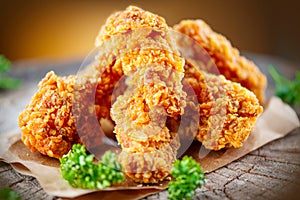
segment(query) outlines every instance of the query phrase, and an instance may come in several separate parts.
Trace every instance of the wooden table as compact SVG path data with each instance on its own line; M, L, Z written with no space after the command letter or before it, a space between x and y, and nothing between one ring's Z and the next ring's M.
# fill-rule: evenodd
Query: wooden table
M276 141L274 141L255 151L217 170L206 175L207 180L205 186L197 190L194 199L300 199L300 158L300 128L297 128L285 137ZM17 90L3 91L0 92L0 133L18 128L17 123L17 117L19 113L29 101L32 95L37 88L36 84L49 70L53 70L60 75L76 74L81 62L81 59L69 62L45 60L31 61L23 61L15 63L11 74L23 80L23 86ZM0 162L0 188L4 186L9 186L20 194L23 199L60 199L45 193L35 178L20 174L13 170L11 166L3 162ZM270 64L277 66L282 73L289 77L293 77L296 69L300 70L298 65L273 57L253 54L246 54L257 63L265 74L267 74L267 66ZM163 191L144 199L167 199L167 192ZM269 84L267 92L267 96L272 95L274 90L273 84L269 78ZM300 114L300 105L294 109Z

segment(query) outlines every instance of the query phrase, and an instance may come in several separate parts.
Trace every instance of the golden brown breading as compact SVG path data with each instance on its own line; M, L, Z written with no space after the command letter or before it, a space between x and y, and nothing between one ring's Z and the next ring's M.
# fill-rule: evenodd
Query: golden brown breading
M184 59L179 56L167 32L169 29L163 18L136 7L129 7L124 11L118 12L110 17L98 36L98 46L104 45L109 53L116 54L116 59L115 64L121 66L124 73L127 77L126 83L128 87L125 93L120 95L113 104L111 111L111 116L116 124L115 129L116 137L122 148L120 162L127 175L137 182L154 183L161 181L168 175L171 167L176 158L176 152L179 145L179 141L175 142L175 133L171 132L166 125L167 117L174 117L182 115L184 111L186 94L182 90L182 86L181 81L184 75ZM156 162L157 156L163 156L160 162ZM129 31L126 35L122 33ZM111 40L106 40L113 37L115 37Z
M125 150L121 152L119 156L119 160L122 164L122 170L131 178L139 182L148 183L156 183L165 179L166 176L169 175L171 168L173 164L176 159L177 150L179 143L179 139L175 137L171 143L165 143L165 146L161 146L161 148L152 151L144 152L132 152Z
M22 140L27 147L31 150L40 152L51 157L60 158L70 150L73 144L84 141L86 145L94 145L88 143L86 137L90 140L93 138L93 143L101 142L101 138L95 127L99 126L99 122L100 118L110 118L110 110L111 104L107 103L110 99L110 95L103 94L101 84L98 85L98 89L95 94L98 98L98 102L90 102L90 94L93 93L92 87L97 87L88 82L85 82L84 87L80 90L76 80L77 76L59 77L52 71L46 74L45 78L40 81L38 90L32 98L31 102L27 105L25 110L20 113L19 118L19 126L22 132ZM74 95L76 95L77 106L82 106L77 110L73 108L74 99ZM79 140L78 132L85 132L85 134ZM94 108L94 110L88 109L91 104Z
M183 65L184 59L171 61L174 56L170 54L177 53L170 50L176 49L167 40L166 32L169 28L163 18L154 14L134 6L129 6L123 11L116 12L110 16L102 27L96 39L96 44L99 48L99 54L96 58L98 63L92 67L94 68L89 70L90 73L86 79L93 79L93 76L99 82L97 94L103 92L104 95L110 96L109 100L114 100L117 95L111 96L118 82L123 75L132 75L140 65L147 63L147 60L140 60L140 50L144 48L144 54L148 54L148 50L151 50L147 56L152 56L148 59L155 59L160 50L164 50L165 54L165 60L169 59L168 62L161 60L161 62L170 63L178 70L181 68L181 72L183 72ZM96 102L103 97L98 95L96 98ZM111 105L111 101L106 102ZM178 62L182 62L179 65L177 64ZM106 69L104 73L102 69ZM146 53L145 49L148 49Z
M145 97L146 95L145 101L149 108L151 109L156 106L163 106L166 110L166 114L171 117L182 115L185 107L185 98L186 94L182 90L182 86L181 81L184 75L183 71L184 59L168 51L161 49L142 49L132 52L132 57L128 54L120 59L125 73L129 75L129 77L126 83L130 86L142 89Z
M194 89L199 101L200 121L196 137L207 149L216 150L233 146L234 148L238 148L242 146L242 142L246 140L248 136L254 128L254 125L257 119L264 109L260 106L259 102L254 93L243 87L239 83L235 83L225 79L223 75L215 75L206 73L206 72L194 69L190 66L186 65L185 68L186 72L191 71L194 73L186 73L190 75L184 78L184 82L190 84Z
M239 83L253 92L257 97L262 104L264 101L264 92L267 85L267 78L263 75L255 64L244 57L240 55L239 51L231 45L230 41L229 41L223 36L213 31L204 21L200 20L183 20L178 24L174 26L174 30L175 30L187 35L197 41L208 53L214 60L217 66L220 73L230 80Z
M124 11L120 11L113 14L107 19L105 25L101 28L99 33L96 39L96 46L100 46L103 42L115 35L127 32L131 30L139 29L144 28L150 28L155 30L164 31L168 30L168 26L166 23L165 19L148 11L144 11L143 9L133 6L128 6Z
M177 149L179 146L179 141L176 133L170 131L166 125L167 116L166 116L164 107L149 110L148 106L145 102L146 98L141 89L134 90L126 91L124 95L119 96L113 105L111 111L112 117L116 123L115 129L116 137L122 148L119 161L122 165L122 169L129 177L138 182L149 183L156 183L163 180L167 176L168 176L173 163L176 159ZM146 100L150 99L148 96Z
M122 148L122 152L120 158L120 162L127 175L137 182L150 183L156 183L163 180L169 174L172 164L176 160L177 150L179 143L172 148L172 144L176 133L172 133L166 125L167 116L178 116L183 113L184 103L184 93L180 87L182 76L164 66L159 65L155 65L148 68L140 68L133 76L135 80L138 76L141 80L134 81L130 80L129 83L137 83L136 87L132 85L124 94L119 96L113 105L111 111L111 115L116 124L115 131L117 139ZM156 157L164 155L159 159Z
M20 113L19 118L19 125L22 131L22 140L29 149L33 151L38 151L43 154L47 155L51 157L59 158L70 150L73 144L79 142L79 139L75 128L73 116L71 112L72 108L73 88L75 80L75 76L61 77L56 76L54 72L49 72L39 84L39 89L32 98L30 103L23 112Z

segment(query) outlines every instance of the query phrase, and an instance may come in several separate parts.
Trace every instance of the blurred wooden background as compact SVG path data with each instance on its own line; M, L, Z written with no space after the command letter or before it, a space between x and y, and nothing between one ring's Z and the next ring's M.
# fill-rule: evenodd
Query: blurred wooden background
M112 12L119 10L124 9L129 5L136 5L165 17L170 26L177 23L182 19L193 18L199 18L203 19L217 31L222 33L230 39L232 43L243 51L266 54L276 55L292 61L300 62L300 10L299 4L294 1L287 0L283 1L263 1L255 0L249 1L229 0L225 1L217 0L206 1L202 0L187 0L183 1L177 0L169 1L165 0L157 1L144 0L134 1L122 0L124 1L116 1L112 0L106 1L88 0L82 1L72 0L66 0L62 1L56 0L1 0L0 11L0 53L6 55L9 59L14 60L45 57L50 58L63 58L80 56L83 57L93 48L94 40L101 26Z

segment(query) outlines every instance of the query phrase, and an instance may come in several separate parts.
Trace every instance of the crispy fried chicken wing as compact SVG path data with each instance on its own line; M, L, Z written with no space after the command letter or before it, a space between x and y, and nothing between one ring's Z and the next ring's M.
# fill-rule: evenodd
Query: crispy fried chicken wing
M200 114L200 120L196 137L207 149L214 150L231 147L238 148L242 146L243 141L245 141L253 129L256 121L260 114L262 113L263 109L255 95L250 91L239 84L225 79L223 75L214 75L200 70L194 69L190 66L186 65L185 68L187 73L184 80L184 82L189 84L193 87L198 98ZM194 73L188 73L190 70Z
M110 110L111 104L108 104L110 96L103 93L100 83L95 94L99 99L94 106L95 114L88 109L80 109L81 112L74 115L73 102L75 94L80 101L79 105L88 106L84 104L91 101L86 98L90 98L87 92L91 93L92 84L89 82L85 82L84 88L75 92L74 88L76 84L77 76L59 77L52 70L40 81L38 90L32 98L30 103L26 106L25 110L20 113L19 118L19 126L22 132L22 141L30 150L42 153L51 157L60 158L70 150L73 144L80 143L83 138L85 137L79 138L78 132L86 132L88 137L95 137L94 141L101 140L98 133L91 127L99 126L99 120L102 118L110 119ZM86 119L76 124L76 118L82 116Z
M59 77L53 72L49 72L39 84L39 90L34 95L30 103L23 112L20 113L19 118L19 125L22 131L22 140L29 149L33 151L38 151L43 154L47 155L51 157L59 158L70 150L73 144L79 142L79 139L75 128L73 116L71 112L72 108L73 88L75 80L75 76L63 77Z
M214 60L217 66L220 73L225 76L226 79L239 83L253 92L257 97L262 104L264 100L264 92L267 84L267 80L265 76L261 73L257 66L251 61L244 57L240 55L239 51L231 45L230 41L220 34L213 31L204 21L200 20L183 20L178 24L174 26L174 30L178 31L189 36L197 41L208 53Z
M117 139L122 148L120 159L123 169L127 175L137 182L154 183L161 181L168 175L171 167L176 158L176 151L179 146L179 142L175 133L171 132L166 125L167 117L174 117L182 115L184 111L186 94L183 92L181 81L184 75L184 59L180 57L167 32L169 29L164 19L151 13L135 7L129 7L124 11L118 12L107 19L107 22L101 30L97 40L98 46L107 45L107 49L111 48L110 53L114 53L118 54L115 64L120 64L124 73L127 77L126 84L128 89L116 99L111 110L111 116L115 123L115 131ZM105 44L108 38L113 38L109 44Z

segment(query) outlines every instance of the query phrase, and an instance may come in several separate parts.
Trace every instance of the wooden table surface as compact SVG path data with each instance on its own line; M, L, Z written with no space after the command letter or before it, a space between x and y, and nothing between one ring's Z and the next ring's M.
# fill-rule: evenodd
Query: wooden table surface
M206 183L201 189L197 189L195 199L300 199L300 167L300 128L297 128L285 137L281 139L274 141L251 153L219 169L206 175ZM81 59L77 60L69 61L38 60L22 61L15 63L11 75L19 78L23 80L22 87L16 90L0 91L0 134L7 131L18 128L17 121L18 113L22 110L29 101L32 95L36 90L38 81L50 70L54 70L57 74L62 75L75 74L79 68L81 63ZM40 185L35 178L20 174L13 170L11 166L3 162L0 162L0 188L6 186L10 187L19 193L23 199L59 199L44 192ZM250 54L246 55L255 61L265 74L267 74L267 66L270 64L277 66L284 75L291 78L294 76L296 70L300 70L298 65L274 57L262 55ZM167 199L167 191L161 192L147 197L144 199ZM268 77L269 85L266 93L269 97L274 93L274 87L272 82ZM300 114L300 106L294 107L298 115Z

